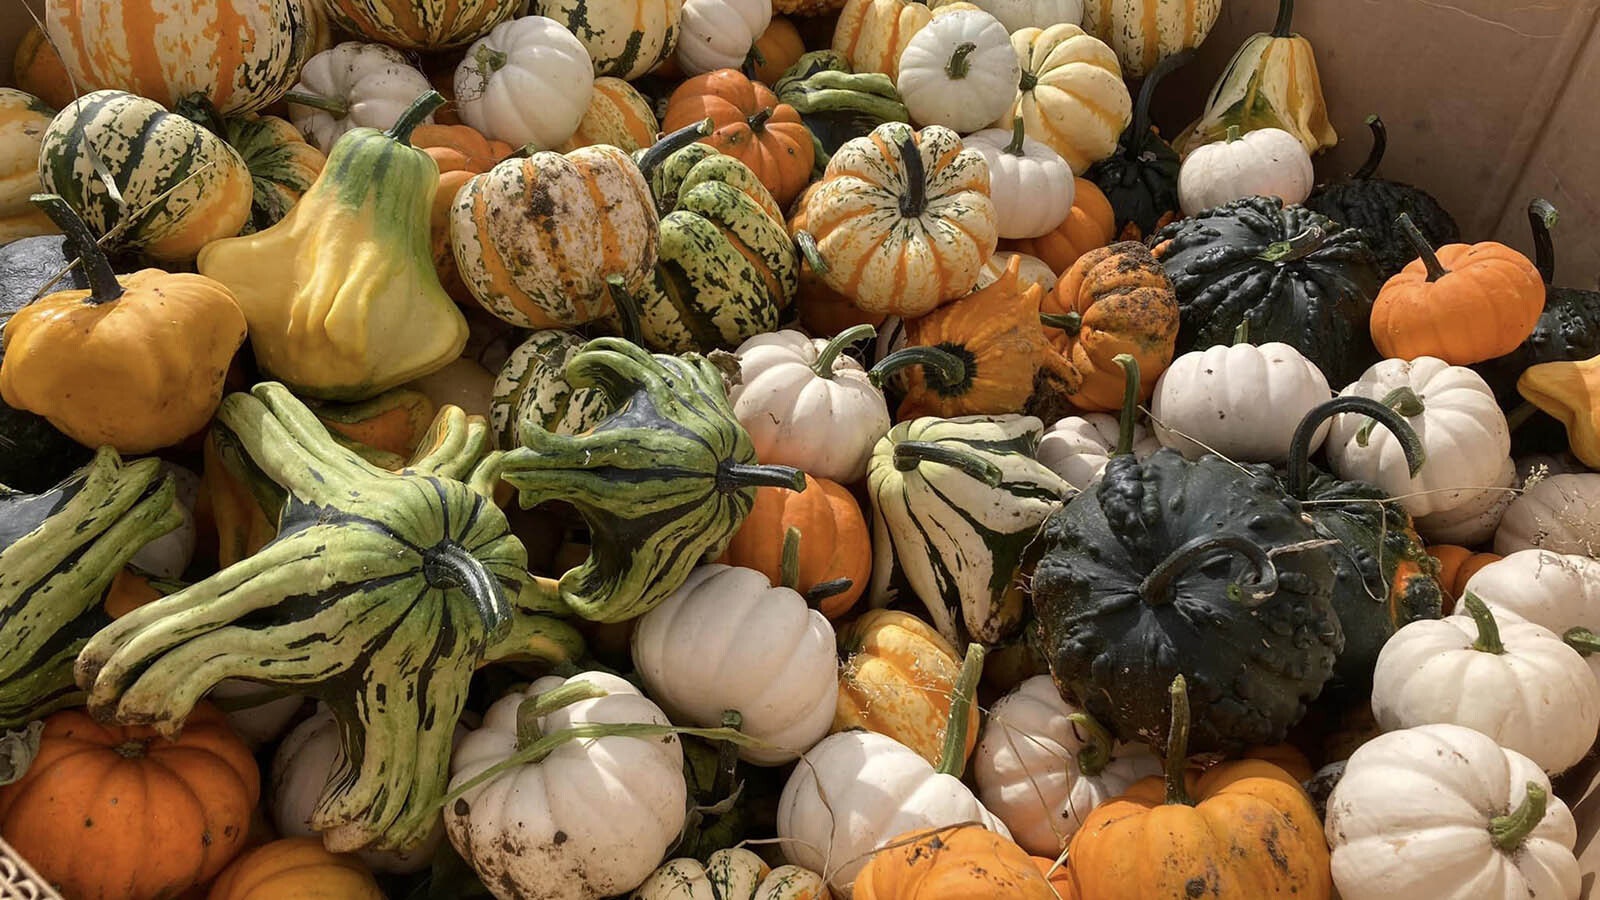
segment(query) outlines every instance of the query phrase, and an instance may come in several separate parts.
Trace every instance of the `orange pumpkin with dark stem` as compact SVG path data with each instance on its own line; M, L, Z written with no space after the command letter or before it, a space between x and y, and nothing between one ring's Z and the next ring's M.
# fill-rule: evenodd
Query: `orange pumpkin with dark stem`
M848 586L818 598L817 607L832 620L850 611L867 587L872 559L870 532L859 504L848 490L835 482L808 474L806 488L800 493L777 487L758 487L753 506L731 541L721 562L761 571L775 584L785 584L805 595L824 585L829 591L840 587L839 580L848 581ZM787 532L796 529L794 584L789 584L784 569Z
M1065 220L1055 229L1039 237L1023 239L1006 239L999 242L999 249L1016 251L1034 256L1047 264L1058 276L1063 274L1086 252L1109 245L1114 240L1116 217L1110 202L1094 182L1081 177L1076 179L1074 204Z
M1457 545L1441 544L1427 546L1424 551L1439 563L1438 581L1448 605L1442 611L1443 616L1451 614L1455 601L1459 599L1471 577L1484 567L1503 558L1495 553L1478 552Z
M770 87L806 52L804 41L794 23L781 15L773 15L766 29L755 42L752 53L755 78Z
M983 898L1014 900L1057 900L1057 893L1026 851L1004 836L975 825L922 830L898 836L874 853L853 883L854 900L977 900Z
M679 86L670 97L662 125L668 134L710 117L716 130L701 141L744 162L770 191L780 207L786 208L810 181L814 159L814 144L794 107L780 102L769 88L732 69L721 69L691 78Z
M81 900L154 900L175 895L215 877L246 843L252 811L259 800L259 770L246 744L230 730L221 711L202 703L188 718L179 739L170 742L149 728L102 726L81 710L60 711L46 719L37 757L21 779L0 789L0 835L66 896Z
M1069 400L1078 410L1107 413L1121 409L1126 378L1122 367L1113 361L1124 352L1138 360L1141 378L1140 400L1148 400L1161 373L1170 365L1174 355L1179 322L1179 307L1171 284L1161 265L1141 243L1123 242L1086 252L1061 278L1042 304L1048 336L1056 355L1053 368L1061 376Z
M1369 326L1375 346L1386 358L1413 359L1422 356L1438 357L1455 366L1467 366L1511 353L1531 335L1544 309L1545 285L1535 265L1520 253L1499 243L1449 244L1435 251L1406 214L1400 215L1400 226L1420 256L1387 282L1374 302Z
M298 837L275 841L256 848L242 855L223 872L205 897L210 900L382 900L385 895L367 868L353 856L332 853L323 848L320 838Z

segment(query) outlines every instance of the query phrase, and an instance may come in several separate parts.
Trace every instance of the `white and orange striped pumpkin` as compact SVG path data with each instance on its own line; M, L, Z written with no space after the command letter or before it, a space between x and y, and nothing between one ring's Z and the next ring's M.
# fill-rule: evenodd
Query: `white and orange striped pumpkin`
M557 151L566 152L591 145L608 144L632 152L653 145L660 126L648 100L626 81L613 77L600 77L595 79L590 103L576 131Z
M1083 28L1111 46L1129 78L1138 78L1148 74L1164 59L1200 45L1218 18L1223 0L1087 0L1084 7Z
M410 50L430 51L462 46L473 41L515 14L521 5L521 0L322 0L326 5L331 19L346 30L367 40Z
M1022 28L1010 36L1023 73L1016 98L1001 121L1008 124L1017 116L1023 120L1027 137L1049 146L1070 165L1075 175L1081 175L1094 163L1113 154L1119 138L1132 119L1133 104L1115 53L1104 43L1072 24L1059 24L1044 28Z

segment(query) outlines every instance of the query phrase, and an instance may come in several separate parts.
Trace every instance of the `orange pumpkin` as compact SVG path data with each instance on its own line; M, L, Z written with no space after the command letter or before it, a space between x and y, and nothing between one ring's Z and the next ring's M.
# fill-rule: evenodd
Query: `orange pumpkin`
M665 112L663 127L668 134L710 117L716 130L701 141L745 163L769 190L780 207L786 208L811 179L815 145L794 107L780 102L769 88L732 69L721 69L688 79L673 92Z
M63 109L75 99L73 87L60 57L37 25L31 25L24 34L16 49L13 61L13 78L18 88L39 98L52 109Z
M1449 615L1471 577L1484 567L1503 558L1495 553L1478 552L1456 545L1441 544L1425 547L1426 553L1439 563L1438 581L1445 596L1446 607L1442 611L1442 615Z
M1066 218L1055 230L1038 237L1023 239L1003 239L998 249L1016 251L1034 256L1046 263L1058 276L1065 273L1085 252L1106 246L1114 240L1116 218L1111 204L1097 185L1088 179L1079 177L1075 183L1074 205Z
M1275 745L1248 748L1242 758L1249 760L1258 760L1270 763L1281 769L1297 782L1302 784L1313 776L1314 770L1308 758L1300 749L1290 743L1280 743Z
M939 766L954 687L963 661L953 646L926 622L915 616L895 610L874 609L839 629L837 639L843 662L840 673L839 696L832 733L858 727L893 738L923 756L932 766ZM970 715L965 751L969 757L979 732L979 711L975 704Z
M0 789L0 835L66 896L81 900L150 900L174 896L215 877L246 843L252 811L259 800L259 771L248 747L229 728L221 711L203 703L189 716L179 739L171 742L147 727L117 727L98 724L82 710L61 711L46 719L38 754L22 779Z
M1049 318L1045 331L1055 351L1055 368L1073 405L1084 411L1109 412L1121 409L1126 378L1115 357L1126 352L1139 362L1141 378L1140 401L1149 400L1157 380L1173 359L1179 322L1179 310L1172 286L1161 265L1141 243L1123 242L1087 252L1059 279L1054 291L1043 300L1042 309Z
M1530 336L1544 309L1545 285L1535 265L1519 252L1496 242L1446 245L1435 251L1405 213L1400 215L1401 227L1420 256L1385 284L1374 303L1369 324L1374 345L1387 358L1409 359L1431 355L1458 367L1485 361L1511 353Z
M1046 877L1050 885L1054 889L1057 900L1081 900L1081 896L1070 868L1064 860L1059 862L1053 858L1033 857L1034 864Z
M371 874L355 857L328 852L317 837L298 837L275 841L256 848L242 855L222 873L210 890L206 900L334 900L384 900L385 895Z
M459 276L450 240L450 215L457 193L475 175L485 172L515 151L508 143L488 139L472 127L461 124L448 125L426 124L417 127L412 134L412 145L424 150L435 162L441 174L430 213L430 246L435 268L441 283L458 303L471 305L474 301Z
M804 41L794 23L781 15L773 15L766 29L755 42L753 49L754 74L756 79L770 87L806 52Z
M124 567L114 577L102 602L102 606L107 615L114 619L120 617L137 608L162 597L164 593L153 585L147 576L129 567Z
M830 620L844 615L859 599L867 586L872 560L870 532L860 506L850 492L835 482L808 474L806 487L801 493L778 487L758 488L753 506L731 541L722 562L763 572L775 584L784 583L783 560L786 533L792 528L798 530L798 571L794 589L805 595L819 585L848 579L848 588L822 598L817 606Z
M564 153L586 146L605 144L620 147L629 153L654 145L659 128L655 114L648 100L626 81L613 77L595 78L589 105L575 132L557 151Z
M854 900L976 900L980 898L1005 898L1009 900L1057 900L1057 893L1026 851L1007 838L976 825L918 831L896 837L876 852L859 873L853 885Z

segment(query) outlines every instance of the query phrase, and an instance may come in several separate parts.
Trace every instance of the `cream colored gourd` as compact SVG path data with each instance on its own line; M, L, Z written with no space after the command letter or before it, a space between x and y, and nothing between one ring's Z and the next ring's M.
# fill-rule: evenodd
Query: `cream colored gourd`
M999 236L1005 240L1038 237L1056 229L1071 211L1075 197L1075 181L1071 168L1054 149L1038 141L1025 137L1023 120L1017 118L1010 129L989 129L967 136L962 143L983 155L990 169L990 195L995 207ZM1055 282L1052 278L1045 290L1049 290Z
M1593 652L1595 640L1591 635L1600 634L1600 562L1586 555L1560 554L1538 549L1527 549L1515 552L1483 567L1468 580L1464 590L1479 597L1492 608L1505 611L1555 632L1584 652L1592 670L1600 679L1600 653Z
M790 865L770 869L759 856L747 849L733 848L713 852L703 864L698 860L687 858L674 859L663 864L632 894L632 900L828 900L827 888L821 876L809 870Z
M1331 396L1327 381L1320 369L1290 345L1275 342L1256 346L1244 342L1189 352L1175 359L1158 380L1150 407L1154 433L1161 444L1178 450L1191 460L1211 451L1238 462L1282 463L1287 460L1293 434L1304 415ZM1313 437L1309 451L1314 453L1323 443L1329 428L1324 424Z
M1586 472L1548 476L1530 485L1507 507L1494 535L1495 552L1505 556L1525 549L1540 548L1553 552L1591 556L1600 555L1600 474Z
M604 3L587 0L534 0L529 7L530 14L550 17L566 26L584 45L592 60L595 76L613 76L619 79L637 79L671 57L677 45L682 0L638 0Z
M771 0L685 0L682 9L676 59L678 66L686 75L693 76L724 68L741 68L756 42L770 24L773 10Z
M1010 37L1022 71L1014 101L999 121L1003 123L1022 116L1028 136L1050 146L1069 163L1075 175L1082 175L1092 164L1111 155L1132 118L1133 103L1115 54L1107 45L1073 24L1058 24L1043 28L1022 28Z
M1297 137L1281 129L1263 128L1240 135L1237 128L1231 128L1225 140L1202 146L1192 151L1184 160L1179 173L1179 195L1182 211L1189 216L1249 196L1276 196L1287 206L1304 202L1316 181L1310 156Z
M1020 65L1010 45L1008 30L992 15L976 8L956 10L933 17L908 43L900 58L896 85L913 121L920 126L941 125L963 134L977 131L998 120L1008 107L1021 74Z
M1010 33L1028 27L1044 28L1057 24L1081 25L1084 12L1084 0L977 0L973 4L996 17Z
M537 151L554 149L565 143L576 131L589 106L594 84L593 64L583 43L556 20L541 16L526 16L505 21L471 45L454 73L455 102L461 120L489 138Z
M1104 413L1090 413L1061 419L1044 432L1035 458L1078 490L1085 490L1099 478L1118 444L1121 426L1117 416ZM1161 448L1161 444L1152 430L1141 422L1134 426L1133 455L1142 460Z
M289 95L289 119L320 152L328 154L339 137L357 127L389 129L418 96L432 89L427 77L400 52L385 45L346 41L311 57L300 72L300 79ZM432 115L422 121L432 122Z
M1223 0L1086 0L1083 28L1109 44L1115 51L1129 79L1138 79L1152 72L1160 62L1185 50L1199 47L1217 20Z

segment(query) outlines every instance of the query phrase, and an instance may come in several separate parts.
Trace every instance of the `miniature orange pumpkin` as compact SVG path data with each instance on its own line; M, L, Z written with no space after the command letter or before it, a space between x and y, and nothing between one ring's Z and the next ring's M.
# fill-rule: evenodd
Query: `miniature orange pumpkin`
M842 616L860 599L870 577L872 556L870 532L860 506L848 490L835 482L808 474L806 487L801 493L778 487L758 487L754 504L731 541L722 561L762 572L775 584L786 583L783 570L786 534L790 528L798 530L796 582L791 586L802 594L843 578L849 586L819 599L818 607L830 620Z
M298 837L275 841L256 848L242 855L224 871L211 888L206 900L282 900L293 897L297 900L384 900L385 896L370 872L355 857L326 851L317 837Z
M53 109L63 109L75 99L72 85L60 56L46 39L42 30L36 25L30 25L17 47L13 60L13 77L18 88L39 98Z
M1001 240L999 250L1010 250L1031 255L1045 262L1058 276L1065 273L1085 252L1109 245L1115 237L1116 217L1110 202L1094 182L1081 177L1076 179L1073 206L1067 217L1056 229L1036 238Z
M974 900L978 898L1005 898L1009 900L1057 900L1057 893L1026 851L1007 838L976 825L913 832L890 840L884 849L876 851L853 883L854 900Z
M802 37L792 21L780 15L774 15L766 29L757 40L753 48L754 75L756 79L770 86L800 59L806 50Z
M946 726L961 659L953 646L921 618L900 611L875 608L839 629L837 642L844 661L840 673L839 697L832 732L861 728L893 738L923 756L931 765L940 766ZM969 757L979 732L979 711L975 705L971 712L965 750Z
M715 130L701 141L741 161L753 171L784 209L810 181L814 159L814 144L794 107L780 102L769 88L732 69L720 69L691 78L679 86L670 97L662 125L668 134L710 117Z
M1107 412L1121 409L1126 379L1123 368L1113 360L1124 352L1138 360L1141 377L1140 400L1149 400L1157 380L1173 359L1179 323L1179 308L1171 285L1161 265L1141 243L1123 242L1087 252L1061 277L1052 293L1041 304L1047 318L1045 332L1050 337L1070 401L1083 411Z
M430 243L433 261L441 283L458 303L471 303L471 295L460 279L451 245L450 230L451 210L458 192L474 175L486 172L499 161L511 155L514 149L507 143L488 139L471 126L426 124L417 127L412 134L412 144L425 151L437 164L440 175L430 214Z
M1457 545L1439 544L1426 547L1426 553L1439 563L1438 581L1448 605L1443 611L1444 615L1450 615L1454 604L1461 596L1469 579L1484 567L1503 558L1495 553L1477 552Z

